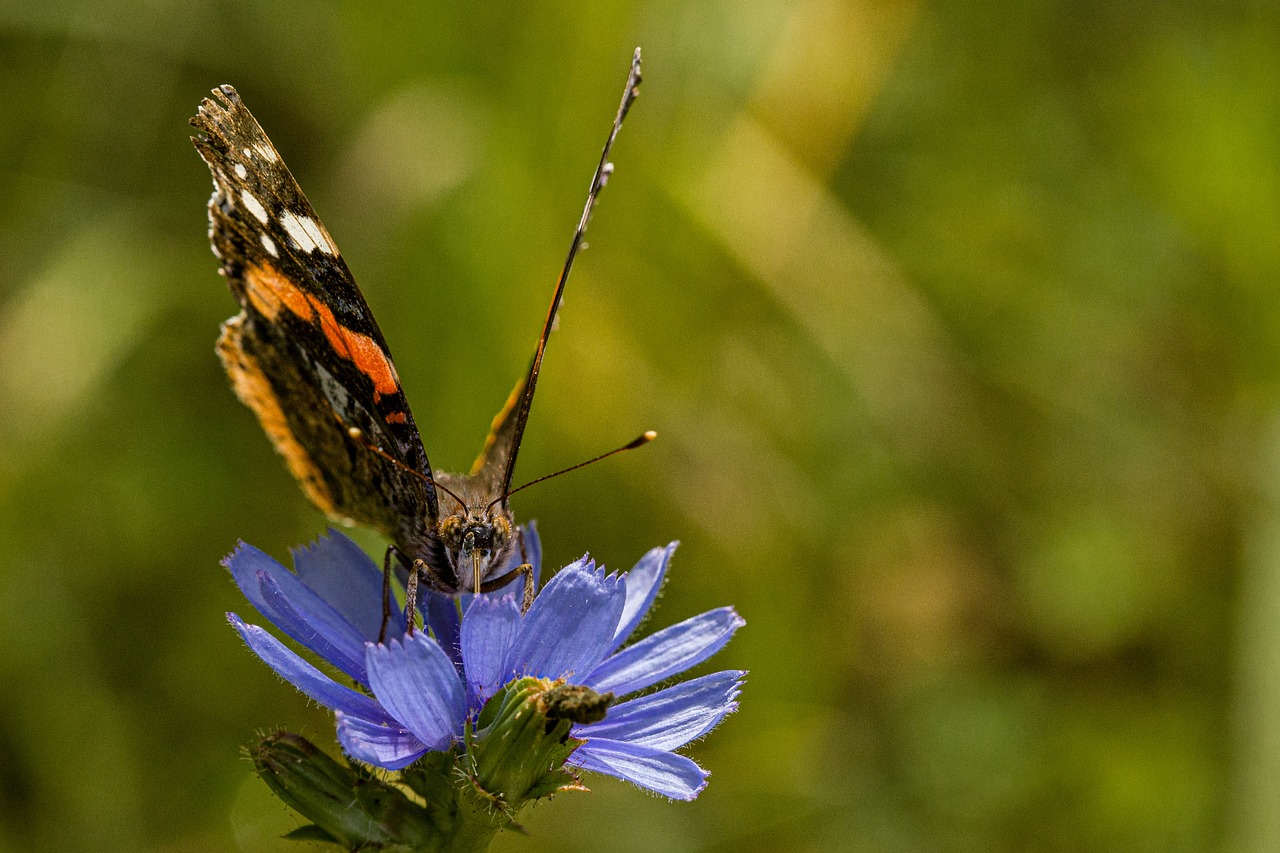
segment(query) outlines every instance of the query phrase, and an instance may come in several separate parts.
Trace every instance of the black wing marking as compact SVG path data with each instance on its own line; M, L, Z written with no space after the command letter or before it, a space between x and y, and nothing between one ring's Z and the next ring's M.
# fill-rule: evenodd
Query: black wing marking
M329 514L375 526L409 546L429 536L424 528L439 514L430 466L381 331L335 245L275 149L232 87L224 85L203 101L191 124L203 133L192 141L212 172L215 189L209 204L210 238L225 277L244 310L225 325L218 349L241 399L250 406L312 501ZM352 427L387 456L375 453L349 434Z

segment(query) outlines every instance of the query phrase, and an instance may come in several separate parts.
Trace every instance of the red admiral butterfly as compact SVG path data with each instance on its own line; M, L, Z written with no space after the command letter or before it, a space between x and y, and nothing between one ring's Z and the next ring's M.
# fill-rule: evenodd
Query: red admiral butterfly
M209 203L210 237L224 277L244 310L224 323L217 350L239 398L250 407L310 500L320 509L344 522L368 524L392 539L385 562L389 578L392 553L409 572L410 616L419 575L431 588L447 593L496 590L523 574L525 609L534 598L533 579L509 505L513 472L546 347L569 274L596 199L611 171L608 154L640 85L640 53L637 48L618 111L604 148L529 368L495 419L480 455L467 475L445 474L431 468L384 337L335 244L267 136L231 86L222 86L203 102L191 124L202 133L192 140L212 173L215 189ZM613 453L647 443L655 434L648 433Z

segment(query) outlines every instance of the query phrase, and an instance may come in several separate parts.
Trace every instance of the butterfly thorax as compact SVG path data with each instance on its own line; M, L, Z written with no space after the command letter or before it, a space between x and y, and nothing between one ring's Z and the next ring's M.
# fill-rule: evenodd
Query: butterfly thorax
M470 592L499 576L507 570L514 538L512 513L504 500L494 503L491 486L481 476L452 476L439 472L435 475L444 486L461 498L461 502L444 495L434 531L459 592Z

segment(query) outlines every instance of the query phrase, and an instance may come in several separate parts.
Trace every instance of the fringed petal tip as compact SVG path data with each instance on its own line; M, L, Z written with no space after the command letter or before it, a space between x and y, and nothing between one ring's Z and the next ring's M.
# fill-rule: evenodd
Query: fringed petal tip
M579 727L573 735L589 739L599 738L670 751L679 748L706 735L728 715L737 709L743 672L728 670L679 683L658 691L611 707L603 721Z
M253 547L240 538L236 543L232 550L228 553L220 560L220 564L225 568L230 569L230 564L240 553L244 549Z
M710 774L686 756L654 748L603 739L592 739L579 748L568 761L572 765L618 778L673 800L690 801L696 798L706 786Z
M619 579L612 579L594 568L576 568L572 566L560 571L548 581L525 616L510 649L504 671L554 678L576 676L580 680L595 669L607 653L625 602L625 587Z
M720 650L745 623L732 607L724 607L704 613L654 633L612 655L593 671L586 680L587 685L599 691L611 691L621 696L637 692L687 670L704 661Z
M663 547L650 549L623 578L627 588L624 610L614 637L612 649L616 651L636 630L654 604L664 582L671 557L679 543L674 541Z

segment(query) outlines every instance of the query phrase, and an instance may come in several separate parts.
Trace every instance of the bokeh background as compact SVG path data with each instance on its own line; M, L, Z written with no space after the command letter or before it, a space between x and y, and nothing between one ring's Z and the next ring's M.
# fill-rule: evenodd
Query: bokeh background
M324 530L222 374L212 350L219 322L235 311L205 239L209 175L188 141L187 117L214 84L235 83L286 159L342 248L390 342L435 466L465 468L530 352L635 44L644 45L646 79L554 335L520 464L526 478L572 463L654 427L654 446L520 494L517 514L539 520L550 561L561 565L586 550L616 569L674 537L683 541L653 628L726 603L738 606L748 626L707 668L750 669L741 711L690 753L714 774L695 804L670 804L608 779L525 813L529 836L503 836L496 850L1203 851L1280 849L1280 21L1270 3L729 0L494 4L0 1L0 850L278 851L297 822L237 756L258 729L282 724L332 747L332 724L244 651L222 612L245 608L218 561L242 537L279 556Z

